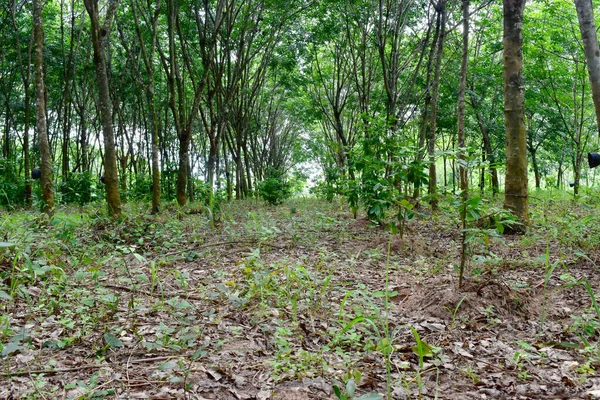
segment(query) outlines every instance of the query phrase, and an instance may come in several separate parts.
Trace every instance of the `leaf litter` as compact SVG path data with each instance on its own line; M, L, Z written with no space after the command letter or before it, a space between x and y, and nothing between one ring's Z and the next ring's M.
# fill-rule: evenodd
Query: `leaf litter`
M71 212L57 216L49 226L28 225L26 230L12 224L11 245L1 260L2 350L0 398L307 399L336 398L335 389L354 381L357 395L378 394L392 398L486 399L593 398L600 396L599 359L593 297L580 279L587 278L593 294L600 277L594 262L598 249L589 249L585 257L578 255L568 243L546 238L541 229L529 235L505 237L483 249L474 247L466 285L458 290L456 269L460 232L450 221L431 218L410 221L403 240L362 219L354 220L344 205L305 199L283 207L265 207L253 200L226 206L220 224L213 230L204 214L185 214L177 220L177 210L167 210L157 217L129 210L130 218L116 224L87 209L80 222L72 222Z

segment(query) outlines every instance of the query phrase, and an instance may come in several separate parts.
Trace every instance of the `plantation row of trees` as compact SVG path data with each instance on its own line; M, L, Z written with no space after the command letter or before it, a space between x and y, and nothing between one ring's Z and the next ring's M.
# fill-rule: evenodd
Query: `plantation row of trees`
M314 190L325 197L344 195L355 211L364 206L370 219L381 222L393 208L401 214L422 198L435 210L441 191L460 188L465 194L470 180L498 194L505 170L506 205L526 217L527 178L530 171L537 186L561 186L569 176L576 194L587 173L582 169L586 152L598 148L597 123L592 92L600 89L600 67L594 65L594 41L597 47L590 0L523 1L451 0L86 0L8 0L0 6L0 112L2 155L0 159L0 203L13 205L32 203L32 167L41 168L41 193L48 212L56 194L66 201L90 201L102 175L111 215L120 215L120 199L151 194L153 212L159 211L162 196L182 204L199 197L210 205L216 194L226 198L252 196L264 181L285 181L306 162L320 165L324 178Z

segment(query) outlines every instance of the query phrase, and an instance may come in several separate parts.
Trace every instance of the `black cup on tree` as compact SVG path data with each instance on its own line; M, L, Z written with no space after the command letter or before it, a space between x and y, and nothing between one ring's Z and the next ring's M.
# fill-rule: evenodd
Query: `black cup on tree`
M41 170L38 168L33 168L31 172L31 178L35 180L40 179L41 177Z
M594 168L600 165L600 154L595 152L589 152L588 155L588 160L589 168Z
M103 174L100 178L100 181L102 184L106 184L106 179L104 175Z

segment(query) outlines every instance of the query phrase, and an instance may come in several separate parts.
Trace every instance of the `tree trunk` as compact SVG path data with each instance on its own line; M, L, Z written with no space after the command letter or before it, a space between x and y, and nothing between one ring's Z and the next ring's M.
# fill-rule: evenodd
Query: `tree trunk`
M600 52L594 19L592 4L592 0L574 0L578 16L581 35L584 46L585 54L595 110L598 129L600 133Z
M532 165L534 172L536 189L540 189L541 185L541 179L539 170L539 166L537 160L537 151L535 150L530 149L529 151L530 151L532 161Z
M468 180L468 175L466 151L465 136L465 96L467 76L469 35L469 0L463 0L462 4L463 12L463 26L462 49L461 65L459 83L457 114L457 136L457 140L461 194L461 199L462 203L460 208L461 226L462 230L461 235L461 258L459 270L459 287L462 287L466 259L467 241L467 220Z
M29 136L31 111L30 85L31 69L31 59L32 43L30 42L28 50L26 66L24 65L19 35L15 33L15 39L17 50L17 58L23 85L23 89L25 96L25 116L23 138L23 152L24 164L25 186L25 202L27 206L31 205L32 188L31 183L30 142ZM6 96L6 110L5 123L6 127L3 151L4 157L8 158L10 151L9 131L10 113L10 91ZM12 23L16 33L18 29L15 16L16 12L16 1L11 6L11 13Z
M461 62L458 97L458 148L459 169L460 179L460 185L465 201L468 197L468 185L467 166L466 155L465 132L465 97L467 74L468 53L469 33L469 0L463 0L463 43Z
M424 157L423 153L426 139L428 138L429 116L429 108L431 101L431 74L433 66L433 61L439 36L440 26L440 22L439 18L436 18L436 25L434 35L429 53L426 73L425 92L426 90L422 116L422 123L420 131L417 153L417 160L421 161ZM413 198L418 201L420 194L420 187L421 183L417 182L414 187Z
M522 78L522 28L525 0L504 0L504 107L506 134L506 163L505 196L504 206L515 213L524 228L528 223L528 192L526 130L524 120L524 96Z
M52 215L54 211L54 195L52 185L50 147L47 134L46 106L45 95L45 88L43 68L43 58L44 40L42 16L42 7L41 0L33 0L33 15L35 51L34 63L36 102L36 127L38 135L41 158L41 181L43 205L43 212Z
M10 155L10 134L9 136L10 128L10 120L11 120L10 116L11 112L10 99L10 93L7 93L5 97L5 109L6 109L4 121L5 122L4 133L4 138L2 148L2 155L4 159L9 159Z
M441 21L435 67L434 78L432 87L431 110L430 131L428 143L429 167L429 187L428 193L430 197L430 203L433 213L437 210L438 206L437 189L437 176L435 160L435 147L436 135L437 109L439 86L441 71L441 62L443 55L446 20L446 0L440 0L436 8L438 11Z
M84 0L85 7L89 15L91 23L91 36L93 48L95 69L99 95L99 107L102 130L104 138L104 172L106 188L106 195L109 215L114 218L119 218L121 214L121 204L118 177L117 163L114 134L112 122L112 113L109 92L109 86L108 79L101 41L108 33L106 29L100 27L97 0ZM111 6L116 7L117 0L113 0ZM103 38L99 37L103 34Z

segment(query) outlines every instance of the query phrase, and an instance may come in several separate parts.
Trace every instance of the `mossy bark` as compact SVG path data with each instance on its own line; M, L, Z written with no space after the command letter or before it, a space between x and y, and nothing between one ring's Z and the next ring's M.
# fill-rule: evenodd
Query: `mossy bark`
M523 15L525 0L504 0L504 106L506 137L506 164L505 197L504 206L515 214L524 227L528 224L528 181L526 131L524 119L524 97L522 73L523 60L522 51L522 35Z
M100 35L108 35L108 31L104 27L101 29L99 22L98 5L97 0L84 0L85 7L90 17L91 25L91 34L94 57L94 61L99 97L99 103L100 119L104 140L104 172L106 188L106 196L109 215L115 218L121 217L121 204L114 133L112 122L112 112L109 91L108 79L104 57L102 50L101 39ZM117 7L114 1L110 6Z

